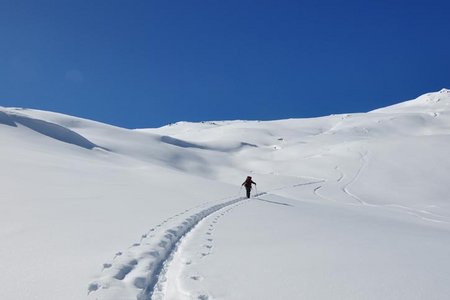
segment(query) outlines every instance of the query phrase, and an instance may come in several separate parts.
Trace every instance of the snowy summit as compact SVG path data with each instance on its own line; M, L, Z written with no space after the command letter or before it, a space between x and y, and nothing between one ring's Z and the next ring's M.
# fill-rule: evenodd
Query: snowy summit
M317 118L270 121L223 121L196 123L182 122L159 128L131 130L51 112L27 109L0 107L1 208L0 219L1 299L100 299L104 300L199 299L447 299L450 294L450 206L448 181L450 166L450 90L444 89L399 104L365 113L335 115ZM241 185L248 175L255 183L248 200Z

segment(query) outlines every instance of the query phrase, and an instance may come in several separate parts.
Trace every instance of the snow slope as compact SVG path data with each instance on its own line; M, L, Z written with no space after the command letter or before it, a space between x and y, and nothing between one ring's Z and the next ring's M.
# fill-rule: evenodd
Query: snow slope
M366 113L335 115L320 118L271 121L225 121L196 123L182 122L155 129L130 130L60 114L35 110L0 107L0 151L2 188L0 192L0 257L2 265L0 299L347 299L446 299L450 291L448 250L450 246L450 208L448 179L450 138L450 91L444 89L403 103ZM239 187L246 175L253 175L259 194L247 201Z

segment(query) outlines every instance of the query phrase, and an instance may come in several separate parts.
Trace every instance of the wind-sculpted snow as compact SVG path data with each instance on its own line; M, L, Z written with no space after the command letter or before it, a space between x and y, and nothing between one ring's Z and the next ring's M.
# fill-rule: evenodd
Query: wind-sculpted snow
M196 149L216 151L223 152L231 152L238 151L245 147L258 147L258 146L250 143L242 142L241 142L234 146L234 145L228 147L212 146L197 144L192 143L172 137L164 135L160 138L162 142L168 144L183 148L192 148Z
M0 111L0 125L6 125L10 126L15 127L17 126L10 116L4 112Z
M81 135L69 129L59 125L39 119L35 119L30 117L21 115L16 113L11 114L7 114L0 111L0 124L3 124L16 127L18 123L32 130L50 138L66 143L72 144L80 147L88 149L92 149L98 146L87 139Z
M205 146L199 145L181 140L168 136L162 136L161 139L162 142L176 146L184 148L191 148L204 149L202 150L209 149Z
M151 299L162 269L164 264L176 249L177 243L204 218L221 209L232 205L247 199L244 197L240 197L216 204L206 204L199 207L184 211L169 218L143 234L140 241L132 245L128 250L124 251L118 252L112 262L103 264L103 272L99 279L92 282L88 288L88 292L95 299L130 299L147 300ZM265 194L261 193L254 196Z

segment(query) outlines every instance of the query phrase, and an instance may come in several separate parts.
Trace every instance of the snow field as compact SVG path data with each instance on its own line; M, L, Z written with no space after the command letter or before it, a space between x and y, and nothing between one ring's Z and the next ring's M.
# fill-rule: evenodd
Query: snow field
M92 292L95 299L99 299L103 298L102 291L105 298L126 299L132 299L136 298L140 300L151 299L156 299L153 295L155 291L159 291L161 283L165 281L163 274L164 265L176 249L176 245L186 233L193 229L202 219L219 210L237 203L247 198L241 197L209 206L202 205L197 209L191 211L200 210L183 218L192 210L186 210L175 215L165 220L154 228L151 228L147 233L143 234L140 242L134 244L125 252L118 252L111 263L105 263L103 273L100 279L93 282L88 286L89 294ZM95 292L100 289L99 293Z
M387 210L369 209L361 205L330 205L323 203L305 202L269 194L250 200L219 219L213 218L203 222L184 240L169 267L164 299L363 299L445 299L449 292L447 274L444 270L450 263L446 257L449 244L448 231L429 226L414 218ZM296 189L310 189L305 186Z
M450 241L450 210L448 178L450 138L450 90L443 89L400 104L366 113L335 115L318 118L269 121L221 121L197 123L182 122L155 129L130 130L55 113L26 109L0 107L0 151L2 188L0 192L0 259L2 265L0 299L11 299L189 299L448 299L450 285L448 252ZM251 175L265 194L247 201L238 196L239 187L246 175Z

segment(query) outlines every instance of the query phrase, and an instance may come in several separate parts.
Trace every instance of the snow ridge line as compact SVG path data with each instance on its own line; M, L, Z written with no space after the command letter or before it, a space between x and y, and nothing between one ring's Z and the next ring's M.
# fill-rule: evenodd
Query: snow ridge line
M239 197L207 207L203 207L206 203L201 204L194 208L198 212L193 212L188 216L183 218L182 216L192 209L186 210L165 220L161 223L142 236L140 242L133 245L123 252L118 252L111 263L104 263L102 274L98 279L91 282L88 287L88 295L96 299L120 299L124 298L129 299L147 300L151 299L154 290L165 263L173 254L176 251L178 242L203 219L215 212L223 208L247 199L246 197ZM256 197L267 193L263 192L252 196Z
M247 199L246 197L239 197L239 198L215 205L199 212L189 217L182 223L185 226L177 226L177 230L171 229L167 230L165 236L167 244L164 248L163 254L158 261L154 264L152 269L148 274L145 287L141 293L137 297L138 300L150 300L152 296L160 275L163 270L164 264L173 254L176 251L178 242L202 220L213 213L223 208ZM260 193L253 196L256 197L266 193Z

